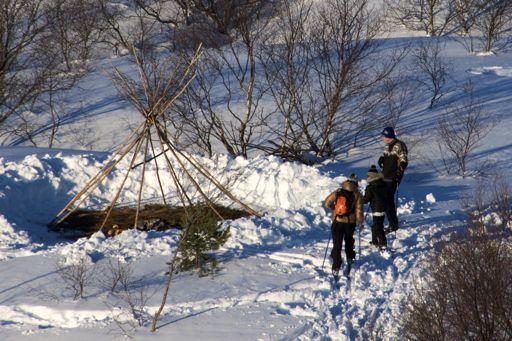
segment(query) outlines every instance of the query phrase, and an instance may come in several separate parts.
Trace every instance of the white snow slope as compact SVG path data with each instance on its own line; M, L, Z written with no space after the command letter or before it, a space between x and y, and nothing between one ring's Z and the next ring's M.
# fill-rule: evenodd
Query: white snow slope
M322 265L330 233L329 213L321 206L321 201L352 171L364 178L367 169L379 156L382 148L378 143L353 151L341 161L333 161L314 167L282 162L275 158L232 159L222 155L202 160L237 196L266 214L261 218L246 218L224 222L230 227L232 236L218 255L220 263L218 272L211 276L199 277L194 272L176 275L157 333L150 333L147 318L142 326L125 331L138 340L276 340L324 340L399 339L400 306L425 267L425 259L449 232L462 228L464 218L459 208L459 197L476 183L476 179L444 175L431 164L437 164L435 119L441 109L427 110L428 95L419 93L417 106L408 111L401 124L410 142L422 135L421 143L411 143L411 165L399 190L401 229L389 238L390 252L376 252L369 244L370 237L369 220L360 235L356 234L357 261L350 282L342 278L339 289L335 288L328 273L329 259ZM176 232L147 232L129 231L109 239L100 234L73 242L46 230L46 225L71 197L107 160L108 154L61 150L45 150L16 147L0 149L0 340L110 340L120 337L120 326L131 320L122 297L110 293L101 279L86 287L84 298L75 301L56 271L56 263L61 260L71 265L82 258L95 266L94 276L99 280L107 275L106 265L110 259L118 259L133 267L133 292L139 292L141 287L148 297L147 312L152 314L159 305L165 280L166 263L176 243ZM446 59L454 65L449 83L456 87L470 77L485 108L500 118L500 122L484 140L470 160L471 165L483 164L510 177L512 149L510 142L512 83L512 60L510 52L484 57L469 55L453 42L447 42ZM111 150L118 138L112 127L121 122L127 106L113 99L112 89L101 77L99 71L86 80L82 90L89 103L85 118L96 117L98 149ZM117 171L94 194L86 204L90 207L103 204L114 195L123 174ZM127 181L128 189L120 198L122 203L131 204L136 196L139 170L135 170ZM158 200L158 185L150 174L144 196L145 201ZM449 103L458 99L455 91L442 99ZM166 181L170 201L175 200L170 182ZM67 136L59 147L74 147ZM215 191L202 181L208 191Z
M399 307L421 266L421 261L446 226L436 222L440 213L439 203L424 202L405 195L400 196L403 229L389 239L393 251L381 253L374 251L368 243L370 236L369 227L362 231L358 248L359 256L351 281L342 280L340 290L335 288L328 273L329 260L322 269L322 262L329 233L330 217L321 206L321 200L345 178L340 175L334 178L330 175L334 169L344 169L346 165L331 163L315 168L262 157L250 160L235 159L219 156L208 165L211 169L237 180L233 187L237 195L267 212L262 218L246 218L225 222L230 226L232 236L219 255L222 261L219 272L212 277L202 277L189 273L177 276L158 332L151 336L147 325L132 332L136 339L152 338L207 339L316 339L326 337L337 340L365 338L371 331L392 337L396 335ZM45 339L89 338L91 333L107 340L119 330L114 320L123 312L123 305L99 284L87 286L85 299L73 301L63 282L55 272L55 264L59 259L71 264L84 257L99 267L112 257L118 257L134 266L137 278L151 295L147 308L150 313L156 309L165 279L165 262L175 246L176 236L174 232L149 232L129 231L109 240L99 233L88 239L68 242L46 232L44 224L101 165L106 159L104 155L79 155L66 156L58 155L30 155L15 162L5 162L0 169L0 225L2 229L0 272L4 273L0 287L0 338L17 339L23 335ZM109 185L99 189L91 199L91 204L98 203L112 195L119 174L114 174ZM136 181L132 181L122 200L129 203L137 189ZM419 199L431 193L433 187L426 187ZM101 277L102 271L98 269L96 276Z

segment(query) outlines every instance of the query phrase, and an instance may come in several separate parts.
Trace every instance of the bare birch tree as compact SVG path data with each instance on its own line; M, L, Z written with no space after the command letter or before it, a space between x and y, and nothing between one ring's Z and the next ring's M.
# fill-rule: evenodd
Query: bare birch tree
M452 12L449 0L385 0L387 7L388 15L393 22L401 25L407 29L417 31L422 31L429 36L439 36L443 34L452 19Z
M276 16L273 28L269 30L266 36L266 43L260 52L260 58L270 93L278 115L269 124L269 137L259 148L270 154L278 155L285 159L299 160L303 162L307 162L303 154L308 150L307 146L306 135L302 133L311 123L303 111L307 109L306 105L311 99L306 98L311 92L311 83L309 75L311 60L311 51L309 47L309 25L312 13L312 3L307 0L296 1L286 0L282 4Z
M442 45L439 39L431 40L430 39L419 43L413 52L413 64L417 71L416 81L429 92L431 97L429 107L429 109L432 109L446 93L446 83L448 74L450 69L450 65L444 59L442 55Z
M483 52L499 51L509 46L512 41L512 2L501 0L478 0L478 6L479 14L477 19L475 25L479 32L479 40Z
M100 40L101 32L98 28L98 16L91 0L14 1L10 0L4 2L0 10L0 124L4 141L11 143L15 141L22 142L27 141L34 145L39 143L35 136L44 131L50 130L50 137L48 145L52 146L60 122L55 111L55 99L59 94L75 85L78 80L86 74L94 46ZM42 120L41 113L51 112L51 120Z
M257 70L257 57L256 53L261 43L261 38L269 20L260 12L255 12L254 16L234 28L230 40L226 45L219 48L205 51L204 56L196 71L196 79L188 92L189 108L193 114L186 113L183 117L198 132L206 134L206 139L202 138L198 140L201 145L208 146L212 137L218 141L230 155L247 157L250 150L257 144L269 118L269 114L262 106L262 100L267 90L263 87L262 77ZM194 129L188 129L191 134Z
M355 145L370 131L374 129L380 111L376 108L383 100L382 82L391 74L403 55L399 49L382 59L379 41L375 39L381 27L379 14L365 1L329 1L319 4L306 1L284 3L275 23L275 29L269 32L275 39L268 39L261 58L268 84L278 115L272 122L279 122L279 126L270 127L273 137L261 149L274 154L304 162L312 162L333 156Z
M468 169L468 159L471 153L479 146L483 139L491 130L495 123L488 111L483 108L481 101L475 94L473 84L470 82L465 85L463 92L464 96L460 104L449 107L438 120L438 128L440 133L439 148L443 155L448 154L454 161L458 174L463 176L467 175ZM443 156L443 159L446 170L449 174L452 167L452 163L449 157Z
M315 93L308 95L314 104L314 109L300 114L308 116L312 123L312 129L304 129L311 149L317 158L331 157L340 152L343 147L347 148L352 143L353 132L368 127L360 124L366 116L375 112L375 108L383 99L379 92L380 83L390 75L403 56L403 51L395 50L384 58L377 38L381 22L379 14L370 5L368 1L345 0L341 1L330 0L322 4L313 20L317 24L312 31L310 41L313 60L311 68L312 81L316 84Z
M454 34L456 41L463 45L466 50L471 53L475 51L476 27L476 23L478 18L479 10L478 0L453 0L452 5L453 20L451 23L451 30Z

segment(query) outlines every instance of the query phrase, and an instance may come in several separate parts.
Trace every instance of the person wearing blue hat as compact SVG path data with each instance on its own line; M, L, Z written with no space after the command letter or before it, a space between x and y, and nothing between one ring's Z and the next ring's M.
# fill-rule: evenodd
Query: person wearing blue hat
M388 233L398 230L399 226L396 210L396 206L394 198L398 187L403 177L405 171L408 165L408 152L406 144L397 138L393 127L385 127L381 133L383 141L385 145L383 155L379 158L378 163L381 168L387 190L387 207L386 214L389 224L389 228L385 231Z

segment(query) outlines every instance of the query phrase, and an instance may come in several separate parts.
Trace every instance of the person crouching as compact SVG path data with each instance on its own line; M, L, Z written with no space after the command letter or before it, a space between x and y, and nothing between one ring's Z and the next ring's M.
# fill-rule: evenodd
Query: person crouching
M387 248L387 242L384 230L384 222L387 206L387 190L383 174L378 171L375 165L372 165L368 172L367 179L368 184L365 191L364 198L364 204L369 203L372 211L373 223L371 231L372 233L372 244L380 248Z
M359 193L357 179L353 173L348 180L343 182L340 188L332 193L325 199L324 204L326 208L333 210L333 214L332 219L333 221L331 230L333 242L333 247L331 255L333 261L332 270L334 275L338 275L343 262L341 254L343 241L345 241L345 252L347 261L350 265L354 261L356 254L354 248L354 239L353 237L356 225L361 225L363 221L363 201L361 193Z

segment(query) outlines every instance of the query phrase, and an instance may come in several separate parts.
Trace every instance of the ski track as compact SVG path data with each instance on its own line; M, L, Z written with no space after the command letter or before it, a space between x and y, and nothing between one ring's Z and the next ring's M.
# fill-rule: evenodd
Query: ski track
M257 292L228 297L187 301L169 305L165 312L164 317L186 316L206 310L224 310L261 303L272 305L277 314L288 315L305 319L308 323L296 337L305 340L327 337L334 340L366 338L370 330L375 330L386 335L396 335L396 316L400 304L415 272L410 270L417 267L426 251L432 247L428 241L432 239L432 234L436 229L429 225L418 225L408 222L406 228L389 237L389 244L394 251L375 251L369 244L370 232L368 227L361 233L362 253L355 263L349 281L341 275L338 289L334 284L329 271L330 263L326 261L325 268L321 269L325 248L325 240L319 241L301 242L300 246L292 245L274 252L263 252L252 256L258 259L267 261L278 271L288 274L303 274L305 279L263 292ZM63 309L38 306L18 305L20 306L0 306L0 315L7 317L1 321L1 325L22 326L53 326L64 328L90 327L96 325L106 325L112 321L112 310L91 310ZM323 230L327 237L327 230L323 220L317 220L314 228ZM149 311L154 312L158 306L150 306ZM355 235L357 248L357 235L356 231Z
M330 262L326 261L325 268L321 269L325 247L325 241L303 245L302 249L298 247L255 256L272 261L281 270L289 273L306 271L311 276L307 280L263 293L245 295L231 298L188 302L175 305L167 313L175 316L189 314L206 309L224 309L261 302L274 304L278 313L304 317L310 322L310 327L304 330L298 339L307 340L321 338L327 336L333 340L348 339L367 339L373 330L374 335L397 335L397 316L402 301L416 274L412 269L418 268L427 250L431 250L433 235L439 228L429 225L412 225L389 237L390 250L382 252L374 249L369 243L370 231L367 227L362 234L362 254L353 267L350 280L341 275L338 290L335 286L330 274ZM357 231L355 235L357 247Z
M350 281L342 276L337 288L330 274L330 260L321 269L326 245L330 232L330 216L317 199L327 193L343 177L333 178L308 167L280 162L275 159L257 159L257 165L248 168L245 160L228 161L221 158L223 166L233 170L229 176L241 175L237 180L245 195L253 202L262 201L269 208L262 218L244 218L224 223L231 226L232 236L224 248L227 266L232 263L250 273L248 280L265 285L258 276L259 264L272 276L273 286L264 290L230 278L220 297L201 296L201 285L197 290L197 298L185 296L168 305L162 321L198 315L205 311L224 312L239 309L249 313L255 304L271 309L276 314L304 321L299 329L293 331L294 337L302 340L321 339L366 339L370 336L385 335L390 339L397 335L397 324L400 305L410 289L413 277L421 272L423 258L432 248L437 232L444 229L444 225L425 224L424 208L437 210L435 201L416 205L417 198L401 197L398 209L403 228L389 237L390 251L380 252L369 245L370 231L368 226L361 234L361 251L352 270ZM71 262L84 254L94 258L117 256L133 262L146 257L170 255L176 243L176 233L127 231L114 238L106 238L100 234L71 243L59 243L47 247L34 243L27 232L16 229L17 223L26 223L22 214L11 216L16 223L0 216L3 233L0 239L0 258L7 262L27 256L51 256L64 257ZM87 328L98 325L105 326L112 322L115 312L98 303L70 305L66 302L52 306L49 302L28 299L6 303L9 299L5 299L0 305L0 326L7 328L39 328L49 326L62 329ZM18 164L8 163L0 176L0 181L6 183L5 193L19 199L9 187L26 188L13 181L6 171L17 170L25 182L37 181L44 184L60 176L60 172L74 174L74 168L48 172L45 167L63 159L72 164L94 164L89 159L41 158L44 162L29 156ZM55 190L51 205L57 207L59 202L55 200L64 189ZM0 196L0 207L8 207L11 199ZM151 313L158 309L156 300L147 307ZM356 230L356 251L358 251L358 234ZM65 190L73 188L69 183ZM89 299L100 301L101 297Z

